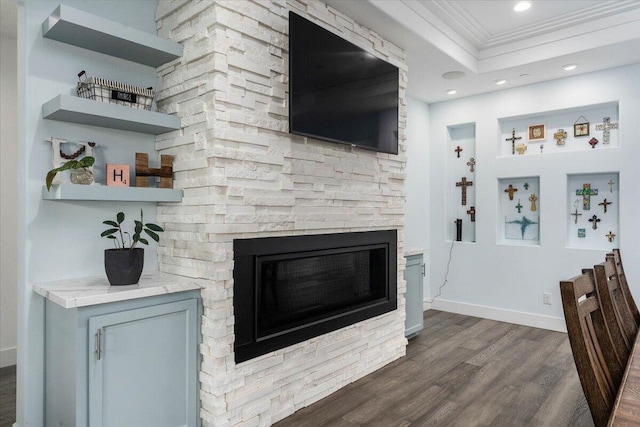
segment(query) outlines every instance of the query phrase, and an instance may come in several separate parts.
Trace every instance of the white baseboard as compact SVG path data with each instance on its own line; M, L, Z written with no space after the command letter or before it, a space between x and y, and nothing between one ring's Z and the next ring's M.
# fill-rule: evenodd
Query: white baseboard
M528 326L566 333L566 326L564 318L553 317L486 306L472 304L448 300L428 298L424 300L423 306L425 310L432 309L488 319Z
M17 359L17 350L15 346L10 348L2 349L0 351L0 368L10 366L16 365Z

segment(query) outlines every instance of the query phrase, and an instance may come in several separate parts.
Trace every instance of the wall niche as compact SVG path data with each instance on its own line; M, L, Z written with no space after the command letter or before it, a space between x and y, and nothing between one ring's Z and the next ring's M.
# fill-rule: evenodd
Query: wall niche
M476 128L475 123L466 123L468 124L452 125L447 127L447 163L448 177L447 182L448 188L447 219L448 241L476 242L476 212L478 208L476 204L475 178L476 172L476 151L475 147L476 141Z

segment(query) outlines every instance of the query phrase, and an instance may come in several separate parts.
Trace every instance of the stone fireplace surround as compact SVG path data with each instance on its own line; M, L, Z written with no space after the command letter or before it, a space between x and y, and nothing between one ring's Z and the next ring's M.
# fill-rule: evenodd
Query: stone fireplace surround
M271 424L405 355L403 270L406 89L406 64L402 50L318 0L260 1L159 1L157 13L158 34L184 45L184 57L158 68L157 109L182 116L182 130L157 136L156 147L162 154L174 154L174 185L185 190L182 204L158 206L158 219L166 228L158 250L160 270L197 279L204 285L200 382L201 417L204 426L254 426ZM233 239L380 230L397 228L397 310L343 328L238 364L234 362ZM400 68L399 155L388 155L288 134L287 18L290 9Z

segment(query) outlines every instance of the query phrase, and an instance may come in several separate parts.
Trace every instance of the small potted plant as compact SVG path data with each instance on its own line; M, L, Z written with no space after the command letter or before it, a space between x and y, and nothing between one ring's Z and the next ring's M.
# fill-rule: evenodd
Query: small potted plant
M105 270L109 281L111 285L129 285L138 283L140 277L143 269L144 261L144 249L135 247L139 243L148 245L148 241L142 234L143 232L158 243L160 237L157 233L165 231L161 227L153 223L143 223L143 211L141 210L141 216L139 221L135 220L135 225L133 234L122 230L122 224L126 218L124 212L119 212L116 217L116 221L107 220L102 223L111 227L101 233L101 237L106 237L114 241L115 249L105 249Z
M87 185L93 183L93 173L89 168L95 163L95 158L91 156L86 156L79 160L70 160L59 167L51 170L47 173L46 180L46 187L49 192L54 179L58 172L61 172L67 170L71 170L70 178L72 183Z

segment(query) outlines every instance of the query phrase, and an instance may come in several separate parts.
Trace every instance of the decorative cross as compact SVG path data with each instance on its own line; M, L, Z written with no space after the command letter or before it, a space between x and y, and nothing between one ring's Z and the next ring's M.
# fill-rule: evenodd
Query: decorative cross
M582 216L582 214L577 212L579 211L578 210L576 206L575 211L575 212L571 214L571 215L575 217L575 224L577 224L578 220L578 216Z
M470 181L467 181L466 177L462 177L462 179L460 182L456 182L456 186L461 188L461 196L462 202L460 203L464 206L466 206L467 189L468 186L472 186L474 182Z
M173 156L169 155L160 155L160 168L149 168L149 157L147 153L136 153L135 160L135 187L149 187L149 177L159 177L159 188L173 188Z
M583 197L583 210L590 210L590 197L594 195L598 195L598 190L596 189L591 189L591 184L587 183L585 183L582 190L576 190L576 195L582 195Z
M616 183L612 180L611 179L608 183L608 184L610 187L610 193L612 193L613 185Z
M544 145L545 144L541 144L540 147L540 153L543 153Z
M523 216L521 220L519 220L507 221L508 224L519 224L521 229L521 233L522 239L524 239L524 235L527 227L530 225L534 224L538 224L537 222L530 220L525 216Z
M531 211L535 211L537 210L536 203L537 199L538 201L538 197L534 194L536 193L532 193L529 198L528 200L531 202L531 208L530 206Z
M599 141L594 137L592 138L587 142L593 147L591 148L595 148L595 146Z
M470 172L474 172L474 167L476 163L475 159L472 156L468 162L467 161L467 166L470 166Z
M605 235L608 239L609 242L613 242L616 235L614 234L610 231L609 232L609 233Z
M512 143L512 155L515 154L515 141L518 140L522 139L522 137L516 137L515 134L515 129L513 129L511 138L506 138L506 141L511 141Z
M465 211L471 216L471 222L475 222L475 218L476 212L475 208L472 206L469 210Z
M509 200L513 200L513 194L518 191L518 189L513 187L512 183L511 185L510 183L508 188L503 191L509 194Z
M457 158L460 158L460 152L464 151L463 150L460 146L456 146L458 147L454 150L457 154Z
M595 231L597 228L597 223L602 221L595 215L593 215L591 219L587 220L590 222L592 222L592 227Z
M618 129L618 123L611 123L610 121L610 117L604 117L603 119L603 123L601 124L596 125L595 129L598 130L602 130L603 132L603 144L609 144L610 132L611 129Z
M518 201L518 203L515 207L518 211L518 213L521 213L521 210L523 207L520 202L520 198Z
M525 144L521 143L516 147L516 151L517 150L519 155L523 155L526 150L527 152L527 147Z
M607 206L611 204L612 204L612 202L608 202L606 198L605 197L604 201L598 204L599 205L604 207L604 212L606 215L607 211Z
M524 186L525 190L528 190L529 186L529 185L526 181L523 186Z

